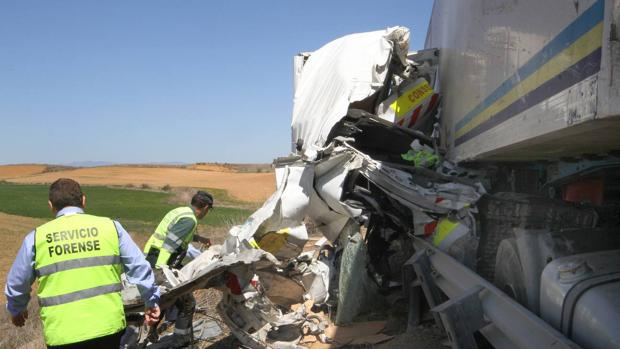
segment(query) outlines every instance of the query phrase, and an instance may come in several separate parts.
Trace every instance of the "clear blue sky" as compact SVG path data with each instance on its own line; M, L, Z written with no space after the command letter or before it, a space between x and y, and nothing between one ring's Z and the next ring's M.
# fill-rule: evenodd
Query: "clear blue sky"
M171 162L270 162L274 157L287 155L290 149L290 124L292 105L292 56L298 52L314 50L333 39L351 33L383 29L390 26L405 25L412 31L411 49L422 49L432 5L432 0L390 1L157 1L108 1L74 0L52 1L0 0L0 163L66 163L91 160L124 163Z

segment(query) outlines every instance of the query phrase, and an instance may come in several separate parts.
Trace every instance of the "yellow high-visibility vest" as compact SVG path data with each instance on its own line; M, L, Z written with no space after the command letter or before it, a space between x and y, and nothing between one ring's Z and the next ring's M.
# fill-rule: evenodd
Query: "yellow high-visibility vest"
M170 227L177 223L180 219L189 218L194 221L194 226L191 232L183 237L182 241L180 241L181 249L187 250L189 244L192 240L197 229L197 219L191 207L184 206L172 210L166 214L156 229L154 233L147 242L144 248L144 253L147 254L152 247L160 250L160 256L164 256L168 257L175 252L173 247L164 244ZM158 258L157 265L168 263L168 258ZM179 239L176 237L169 237L172 239Z
M112 219L84 214L73 214L59 217L35 229L35 274L38 278L38 298L46 345L61 345L75 343L116 333L124 329L126 325L121 293L121 265L118 233Z
M438 223L434 233L432 237L432 242L435 246L444 251L447 251L452 244L462 237L469 233L469 228L464 224L456 220L452 220L449 218L441 218Z

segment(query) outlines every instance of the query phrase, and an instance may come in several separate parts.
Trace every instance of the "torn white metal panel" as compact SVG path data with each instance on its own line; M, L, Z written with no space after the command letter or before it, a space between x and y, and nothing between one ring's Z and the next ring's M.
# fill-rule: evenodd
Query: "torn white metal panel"
M302 282L307 291L307 296L313 300L315 304L325 303L329 298L330 275L334 272L328 264L319 260L313 260L302 274Z
M426 235L430 235L433 231L426 231L426 225L435 221L435 220L423 212L419 210L412 210L413 215L414 233L416 236L420 236L425 237Z
M377 161L371 160L360 172L372 182L384 190L389 195L404 205L410 208L429 211L446 214L450 211L450 209L439 206L432 200L428 197L429 191L415 184L410 174L384 165Z
M193 292L194 290L207 288L211 281L215 279L225 272L239 267L247 269L252 268L262 268L275 265L280 266L280 262L268 252L257 249L245 249L236 253L224 255L220 255L221 245L215 245L180 270L163 267L167 269L163 274L166 280L160 287L161 295L161 301L160 306L164 309L173 305L176 299L181 295ZM132 284L126 284L122 292L124 305L126 314L143 312L144 307L143 300L137 294L136 286Z
M302 71L305 64L311 53L307 53L303 52L305 53L300 53L293 57L293 94L296 91L299 80L300 80Z
M345 115L351 102L360 101L372 95L383 86L392 54L393 40L397 49L396 55L405 58L408 48L409 29L402 27L394 27L384 30L350 35L334 40L311 54L304 66L295 91L292 124L292 141L294 145L301 140L303 153L309 159L315 159L316 151L322 148L332 127Z
M457 183L443 183L441 184L434 184L433 188L436 192L435 196L437 201L440 200L437 205L442 207L446 207L455 210L460 210L467 207L471 207L474 203L478 201L485 192L484 187L478 183L476 187Z
M189 280L193 277L212 265L219 262L221 255L222 245L213 245L197 257L191 262L184 266L181 270L181 274L184 280Z
M309 194L315 190L311 187L314 175L312 166L301 165L297 166L287 166L276 170L277 186L276 192L255 212L249 217L243 225L233 227L229 232L229 236L224 245L224 255L238 250L244 245L243 241L248 241L259 231L264 232L275 231L292 226L297 226L301 224L306 210L310 202Z
M272 216L280 200L285 186L284 185L280 185L267 201L245 221L243 225L234 226L229 231L229 235L223 246L223 253L226 254L233 253L241 248L244 240L246 241L250 239L258 229L263 222ZM288 173L284 172L285 178L287 177Z
M347 216L339 213L330 209L328 205L320 198L316 192L311 193L310 203L307 214L326 238L333 242L337 239L345 225L350 218Z
M452 210L458 210L468 206L476 202L484 192L482 185L472 186L456 183L447 183L443 184L431 183L427 183L426 188L418 184L414 175L399 169L394 168L379 161L377 161L347 145L359 157L363 160L363 164L360 168L360 173L382 189L389 195L404 205L412 209L427 211L444 214L448 213Z
M350 152L346 152L332 157L316 166L316 173L315 188L317 193L330 208L339 213L352 218L360 215L362 211L359 209L352 208L346 205L340 200L342 195L343 185L346 176L350 170L361 167L361 161Z
M285 188L282 193L280 209L281 222L277 222L279 228L297 225L303 220L307 208L309 204L310 192L314 191L313 187L314 173L314 167L303 164L299 166L288 166L289 173Z

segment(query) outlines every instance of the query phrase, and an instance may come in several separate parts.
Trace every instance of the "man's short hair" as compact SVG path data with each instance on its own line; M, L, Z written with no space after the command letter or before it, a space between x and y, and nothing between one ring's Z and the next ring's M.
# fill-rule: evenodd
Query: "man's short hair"
M49 191L49 201L56 210L60 210L66 207L71 206L82 207L82 198L83 194L80 185L76 181L66 178L60 178L51 184Z
M199 191L192 197L191 204L191 205L197 208L201 209L207 206L210 208L214 207L213 206L213 199L212 195L205 191Z

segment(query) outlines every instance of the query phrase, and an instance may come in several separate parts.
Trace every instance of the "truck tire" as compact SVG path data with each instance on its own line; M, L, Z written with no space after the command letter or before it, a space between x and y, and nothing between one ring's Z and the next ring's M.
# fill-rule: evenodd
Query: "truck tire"
M523 273L523 268L519 256L516 242L514 238L502 240L499 245L496 258L494 280L494 284L512 298L521 304L527 307L527 296Z
M569 203L529 194L509 192L504 192L484 196L479 202L480 241L478 251L477 272L488 281L494 281L497 252L501 241L514 237L514 228L531 229L547 229L556 230L568 228L590 228L594 226L597 218L596 212L590 208L581 208Z

